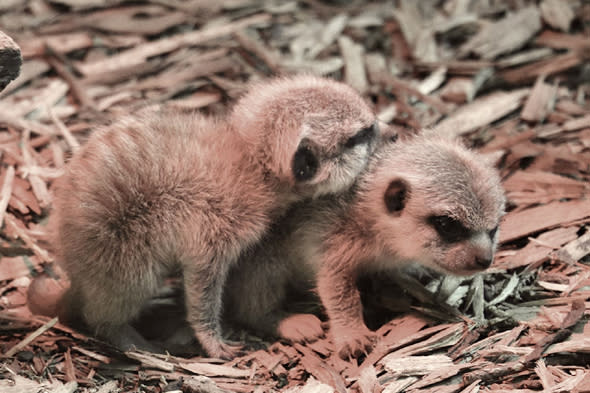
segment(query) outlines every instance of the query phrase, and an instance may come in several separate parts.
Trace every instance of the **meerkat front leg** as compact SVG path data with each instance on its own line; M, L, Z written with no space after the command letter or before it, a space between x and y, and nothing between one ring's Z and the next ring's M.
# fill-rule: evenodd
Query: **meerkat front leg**
M376 337L365 325L362 314L362 305L360 295L356 285L357 274L352 260L348 261L345 256L332 253L323 263L318 273L318 292L329 318L330 330L337 352L342 359L347 359L351 357L358 357L368 353L372 350Z

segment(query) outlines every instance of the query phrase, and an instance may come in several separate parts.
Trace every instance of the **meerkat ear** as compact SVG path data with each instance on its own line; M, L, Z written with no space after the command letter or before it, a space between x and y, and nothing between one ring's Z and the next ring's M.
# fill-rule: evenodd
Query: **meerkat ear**
M388 187L385 192L384 197L384 201L386 206L389 213L393 213L400 212L404 209L406 204L409 192L409 186L404 180L400 179L396 179L391 181Z
M303 141L298 147L294 155L292 163L292 172L296 181L307 181L313 178L317 172L319 167L319 161L311 145Z

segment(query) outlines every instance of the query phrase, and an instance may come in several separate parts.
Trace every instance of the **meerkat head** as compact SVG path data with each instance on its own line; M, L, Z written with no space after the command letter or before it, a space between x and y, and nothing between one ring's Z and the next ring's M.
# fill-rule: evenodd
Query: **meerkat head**
M481 155L467 149L459 144L430 135L422 135L410 140L388 145L378 153L376 169L369 178L371 207L377 236L385 253L405 261L414 261L444 272L459 275L468 275L487 268L492 263L497 243L499 222L504 212L505 199L498 172Z
M295 192L304 196L315 196L338 192L350 187L358 175L365 167L375 147L379 130L374 113L360 95L347 85L328 79L305 75L288 78L278 78L269 83L253 85L245 96L237 103L230 118L233 127L242 137L245 144L251 148L269 172L290 185Z

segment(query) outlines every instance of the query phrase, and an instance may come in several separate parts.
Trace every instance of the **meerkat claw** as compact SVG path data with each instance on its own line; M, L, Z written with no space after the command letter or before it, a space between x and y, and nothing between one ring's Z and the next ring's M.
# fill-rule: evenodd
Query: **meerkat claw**
M358 358L364 355L368 355L372 350L377 341L377 336L371 331L362 333L348 334L345 338L346 341L337 340L336 344L340 358L344 360L348 360L352 358Z

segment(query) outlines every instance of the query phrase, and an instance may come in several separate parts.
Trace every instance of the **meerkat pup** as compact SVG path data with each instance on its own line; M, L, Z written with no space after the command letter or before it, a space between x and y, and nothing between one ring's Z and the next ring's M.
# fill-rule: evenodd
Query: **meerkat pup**
M154 349L129 324L147 300L157 292L163 277L173 269L182 268L186 298L187 318L199 342L211 357L231 358L238 348L222 340L219 320L227 271L242 252L259 241L271 223L296 201L347 189L366 165L375 145L378 129L373 111L353 89L335 81L309 76L298 76L254 85L236 105L226 121L219 121L198 115L169 112L138 114L94 133L69 163L65 174L56 185L53 217L56 230L54 245L58 258L72 283L61 305L62 314L71 319L78 317L96 335L123 349L132 347Z
M361 273L394 268L406 263L415 262L450 274L469 275L485 269L492 263L496 247L499 222L504 210L505 199L497 171L480 155L454 142L429 134L424 134L394 143L383 143L372 157L368 167L348 193L297 204L257 247L247 252L230 274L226 299L228 319L264 333L302 340L300 327L316 336L322 334L321 326L313 327L312 315L290 315L283 310L288 292L299 293L306 289L316 290L326 311L334 343L341 357L357 356L370 350L374 341L373 333L364 325L360 296L355 282Z

